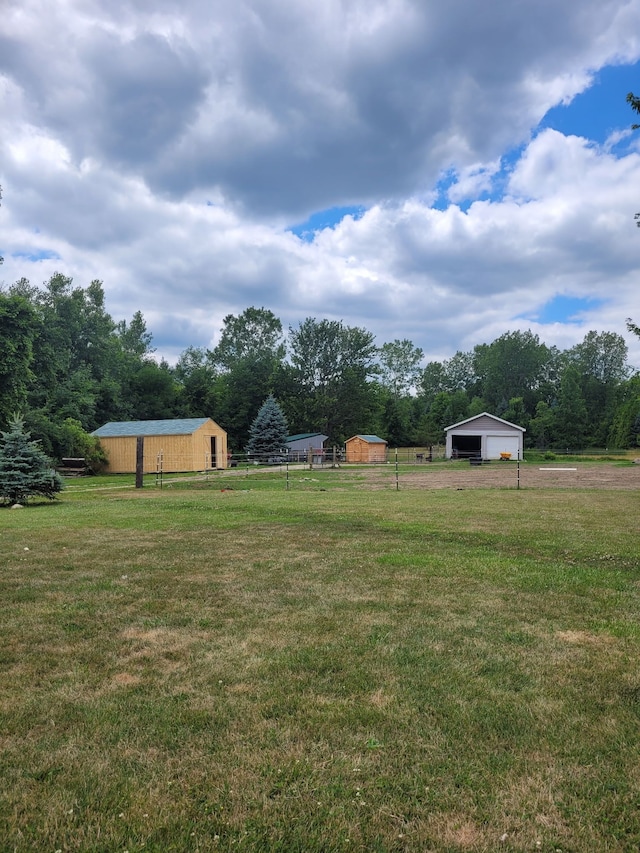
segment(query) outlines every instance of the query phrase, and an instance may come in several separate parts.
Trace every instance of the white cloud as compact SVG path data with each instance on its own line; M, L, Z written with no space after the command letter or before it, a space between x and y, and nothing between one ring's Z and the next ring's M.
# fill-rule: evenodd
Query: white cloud
M0 41L0 182L5 192L0 216L5 283L25 275L38 284L58 269L85 286L94 277L104 281L108 308L117 320L142 309L160 353L174 359L188 344L212 345L224 316L254 304L271 308L288 326L310 315L333 317L374 330L379 341L409 337L431 357L445 357L517 327L530 327L549 342L567 347L594 327L624 332L624 318L638 315L636 294L640 241L632 216L640 206L640 155L614 153L626 130L615 131L604 147L550 130L530 135L549 106L571 100L606 62L634 61L640 54L640 8L634 0L595 0L561 7L550 0L525 5L506 0L485 4L407 0L328 1L313 7L276 0L159 2L18 0L6 4ZM579 323L538 326L524 321L558 293L606 300ZM363 203L369 210L303 243L284 229L320 208ZM455 173L447 211L431 208L435 183L444 172ZM524 150L510 173L500 172L501 157L517 144ZM473 201L492 191L497 177L505 183L502 199ZM637 339L628 338L640 367Z

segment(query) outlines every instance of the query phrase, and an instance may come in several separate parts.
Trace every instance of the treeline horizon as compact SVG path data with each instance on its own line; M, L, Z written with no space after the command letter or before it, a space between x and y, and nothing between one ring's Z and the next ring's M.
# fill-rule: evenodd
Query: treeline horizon
M548 346L530 331L507 332L491 342L423 366L424 352L407 338L376 345L372 332L337 321L309 317L285 331L280 320L267 308L248 307L240 315L226 315L215 348L187 346L174 366L154 357L153 339L140 310L128 321L115 322L106 310L103 284L95 279L86 288L74 287L72 279L56 272L41 288L23 279L0 291L0 430L5 430L12 416L20 412L29 431L55 459L80 453L84 436L107 422L209 416L228 432L230 450L244 451L253 419L269 394L273 394L286 416L290 434L321 431L336 445L358 433L373 433L387 440L390 446L426 446L442 442L444 427L485 411L524 427L526 446L542 449L629 448L640 444L640 375L627 363L628 349L623 337L613 332L588 332L582 342L566 350Z

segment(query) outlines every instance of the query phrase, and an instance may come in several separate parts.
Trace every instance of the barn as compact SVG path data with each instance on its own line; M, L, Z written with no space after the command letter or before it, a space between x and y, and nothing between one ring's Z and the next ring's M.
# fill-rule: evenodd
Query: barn
M286 437L286 444L289 460L293 462L302 461L308 461L311 457L314 463L320 463L324 461L324 442L328 440L328 436L321 433L303 433Z
M345 443L345 456L346 462L358 462L362 463L379 462L387 462L387 441L374 435L356 435L349 439Z
M470 457L488 460L504 458L519 459L523 459L523 437L526 430L522 427L485 412L445 428L446 438L446 458Z
M210 418L151 420L107 423L91 433L98 438L109 459L107 471L111 473L136 473L137 440L140 436L143 441L144 473L153 473L161 469L165 473L200 471L227 467L227 433Z

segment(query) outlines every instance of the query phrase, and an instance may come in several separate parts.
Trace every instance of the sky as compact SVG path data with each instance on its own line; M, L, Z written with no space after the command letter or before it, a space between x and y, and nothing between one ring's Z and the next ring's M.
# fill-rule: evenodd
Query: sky
M630 364L640 369L640 339L626 332L627 317L640 324L640 234L633 217L640 208L640 132L630 130L637 117L625 101L628 92L640 93L640 4L635 0L589 0L560 4L555 0L322 0L55 0L0 0L0 255L0 287L24 277L39 286L59 271L83 288L97 278L104 284L107 310L117 322L142 310L158 356L174 363L188 346L214 348L225 318L252 306L270 308L288 330L311 316L373 331L377 344L409 338L429 360L442 360L511 331L529 329L550 346L569 349L592 330L618 332L628 343Z

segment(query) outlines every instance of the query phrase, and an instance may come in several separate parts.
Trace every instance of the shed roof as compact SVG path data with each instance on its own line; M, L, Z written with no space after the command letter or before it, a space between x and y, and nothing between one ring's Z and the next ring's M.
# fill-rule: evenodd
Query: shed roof
M359 434L352 437L349 441L357 438L362 440L368 443L377 444L387 444L387 441L375 435L363 434Z
M286 442L290 442L309 439L322 436L325 440L326 438L323 433L317 432L311 433L305 433L288 436L286 439Z
M447 431L461 426L482 418L487 417L503 425L519 430L524 433L526 430L525 428L500 418L487 412L482 412L482 413L453 424L444 428Z
M184 419L149 420L122 422L110 422L93 431L93 435L99 438L108 437L152 436L161 435L187 435L192 434L211 419L208 418L188 418Z

